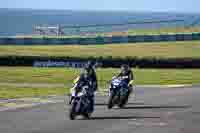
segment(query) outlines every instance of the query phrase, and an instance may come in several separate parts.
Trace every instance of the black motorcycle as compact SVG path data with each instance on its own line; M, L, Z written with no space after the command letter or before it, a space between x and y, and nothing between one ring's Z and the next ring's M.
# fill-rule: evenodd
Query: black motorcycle
M108 108L109 109L110 109L115 105L116 105L121 108L123 108L127 102L128 100L129 95L129 91L127 83L122 79L116 78L114 77L111 81L110 87L109 90L109 95L108 106L107 104Z

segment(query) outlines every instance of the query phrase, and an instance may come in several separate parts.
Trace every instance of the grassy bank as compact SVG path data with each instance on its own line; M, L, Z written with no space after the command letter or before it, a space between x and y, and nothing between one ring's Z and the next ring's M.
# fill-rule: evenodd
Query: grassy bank
M0 94L0 98L4 98L32 96L39 96L56 94L57 95L61 95L68 92L71 85L72 81L81 71L77 69L55 68L43 68L21 67L0 67ZM135 77L135 84L141 85L150 84L159 84L163 85L168 84L198 84L200 80L200 69L189 69L185 70L175 69L134 69ZM111 77L119 71L118 69L97 69L97 74L99 82L100 88L106 89L105 88L107 84L107 81L111 79ZM32 84L47 84L53 87L41 87L27 86L23 87L17 86L13 86L13 84L25 84L23 83ZM65 87L54 87L55 84L59 84L66 85ZM6 83L6 85L1 83Z
M36 87L17 87L6 85L0 85L0 99L3 98L3 99L12 98L30 97L46 96L53 95L60 95L67 94L69 91L69 89L65 88L52 88Z
M106 57L110 56L115 57L120 57L124 58L128 56L133 57L147 57L168 58L182 58L186 57L195 58L200 58L200 41L188 41L184 42L170 42L148 43L129 44L103 45L96 45L82 46L78 45L56 46L49 46L45 45L39 46L16 46L12 45L8 46L0 46L0 56L12 55L23 56L53 56L60 57L58 56L80 57L91 57L89 56L98 57Z

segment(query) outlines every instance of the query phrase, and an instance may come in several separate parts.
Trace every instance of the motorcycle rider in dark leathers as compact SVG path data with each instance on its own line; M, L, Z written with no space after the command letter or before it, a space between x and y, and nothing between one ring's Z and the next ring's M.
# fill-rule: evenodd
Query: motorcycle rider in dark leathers
M90 112L93 112L94 108L94 92L97 91L97 80L96 73L93 67L93 62L88 61L88 62L84 68L83 71L78 78L77 84L75 88L76 90L80 90L82 86L87 85L89 85L88 96L88 98L90 102ZM70 104L71 104L72 99L71 97Z
M115 77L120 78L121 78L127 83L129 91L129 96L132 91L133 90L132 83L134 79L133 73L129 66L125 64L124 63L121 67L121 72Z

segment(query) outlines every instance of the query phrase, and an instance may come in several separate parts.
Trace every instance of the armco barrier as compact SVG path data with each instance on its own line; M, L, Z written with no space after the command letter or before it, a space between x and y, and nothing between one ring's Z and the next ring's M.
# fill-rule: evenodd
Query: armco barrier
M169 35L160 35L160 40L163 41L171 41L169 39Z
M145 35L147 36L143 36L144 38L145 43L146 42L150 42L154 41L154 39L152 35L151 36L149 35Z
M0 39L0 44L6 44L6 43L5 39L1 38Z
M176 36L172 35L168 35L168 39L170 40L167 41L176 41Z
M77 67L81 65L81 64L85 64L88 60L92 60L98 63L97 67L98 66L100 66L104 68L115 67L119 67L123 64L128 64L132 67L143 68L185 68L183 69L190 68L200 68L200 59L190 58L175 58L177 59L169 58L168 59L162 58L140 58L134 57L120 58L104 57L90 58L92 57L87 58L77 57L78 58L72 57L52 57L32 56L1 56L0 59L0 66L25 66L52 67L70 67L68 66Z
M80 68L84 67L84 66L86 62L80 62L66 61L34 61L33 63L33 67L67 67Z
M45 38L47 37L41 38L16 38L10 37L0 38L0 45L7 45L11 44L22 45L30 45L43 44L45 45L50 44L48 45L60 44L64 45L65 44L78 44L82 45L95 44L102 44L121 43L126 43L145 42L151 42L170 41L183 41L196 40L200 40L200 33L191 33L189 34L175 34L157 35L144 35L126 36L118 36L106 37L82 38Z
M176 41L184 41L184 34L176 34Z
M128 37L126 36L116 36L112 37L112 43L128 43Z
M136 39L135 38L137 37L133 36L128 36L128 42L132 42L132 43L136 42Z
M104 37L103 40L104 40L104 44L111 44L112 42L112 38L110 37Z
M158 42L162 41L162 37L161 39L160 35L154 35L152 36L154 41L154 42Z
M135 42L144 42L145 40L144 41L144 36L142 35L137 35L139 36L135 36Z

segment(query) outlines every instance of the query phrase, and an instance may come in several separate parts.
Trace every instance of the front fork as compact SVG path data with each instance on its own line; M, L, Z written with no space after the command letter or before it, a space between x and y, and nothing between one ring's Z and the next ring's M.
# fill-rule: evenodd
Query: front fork
M74 96L69 96L69 104L71 104L74 98Z

